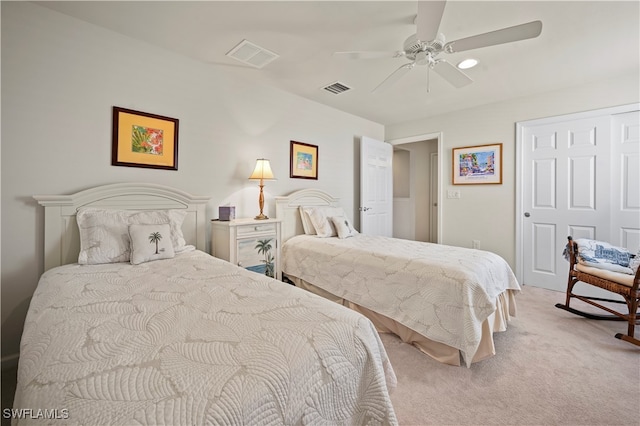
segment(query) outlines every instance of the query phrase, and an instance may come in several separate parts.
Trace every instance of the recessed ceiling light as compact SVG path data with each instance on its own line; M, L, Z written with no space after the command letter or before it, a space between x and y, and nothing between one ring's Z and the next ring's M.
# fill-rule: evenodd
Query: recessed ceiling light
M477 65L478 63L478 61L470 58L471 59L466 59L458 63L457 67L460 69L468 69L473 67Z

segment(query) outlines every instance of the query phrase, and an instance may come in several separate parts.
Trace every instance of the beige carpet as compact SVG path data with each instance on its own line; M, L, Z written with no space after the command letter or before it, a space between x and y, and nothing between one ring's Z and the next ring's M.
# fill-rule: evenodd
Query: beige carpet
M640 425L640 347L613 338L616 332L626 332L626 322L587 320L554 307L557 302L564 302L564 294L528 286L517 296L518 315L511 322L507 331L495 334L496 356L475 364L471 368L447 366L435 361L391 335L381 335L398 378L398 386L390 393L400 425ZM571 301L573 306L583 308L583 304Z
M626 323L586 320L554 307L555 303L564 301L564 294L526 286L517 299L518 315L510 324L508 331L495 334L497 356L473 365L470 369L440 364L391 335L381 335L398 377L398 386L390 393L400 425L640 425L640 348L614 338L614 333L626 331ZM15 389L15 370L2 371L2 408L10 407ZM3 418L2 425L9 425L8 420Z

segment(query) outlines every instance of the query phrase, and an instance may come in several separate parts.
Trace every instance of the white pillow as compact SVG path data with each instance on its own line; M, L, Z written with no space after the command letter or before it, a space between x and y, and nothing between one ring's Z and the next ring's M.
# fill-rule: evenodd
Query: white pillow
M299 208L303 229L305 234L310 235L315 235L316 233L315 229L308 214L305 210L305 207L301 206Z
M342 239L354 236L358 233L353 226L346 216L334 216L330 218L330 219L334 226L337 232L339 238Z
M170 236L171 233L170 226L167 222L166 224L135 224L129 225L129 233L131 241L131 248L130 263L136 265L145 262L162 259L173 258L175 254Z
M342 208L340 207L332 207L325 206L321 207L311 207L303 209L309 216L317 235L324 238L329 237L336 236L337 232L333 224L329 218L333 216L346 216Z
M130 261L130 240L128 227L132 224L170 224L170 240L176 253L190 249L185 242L181 227L187 213L182 210L171 210L141 211L86 208L80 210L76 215L80 236L80 250L78 264L95 264L125 262Z

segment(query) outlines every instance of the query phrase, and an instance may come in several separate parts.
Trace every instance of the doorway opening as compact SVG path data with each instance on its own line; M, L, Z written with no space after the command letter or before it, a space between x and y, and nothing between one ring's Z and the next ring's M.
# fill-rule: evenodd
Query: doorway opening
M386 141L393 145L394 150L393 161L394 188L393 205L393 237L436 243L442 242L441 188L442 154L442 133L432 133Z

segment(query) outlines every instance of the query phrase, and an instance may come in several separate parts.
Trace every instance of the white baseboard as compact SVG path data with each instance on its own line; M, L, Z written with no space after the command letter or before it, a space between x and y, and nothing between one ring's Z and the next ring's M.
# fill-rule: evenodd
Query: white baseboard
M19 353L18 353L3 357L0 359L1 365L1 370L4 371L4 370L13 368L17 367L19 358Z

